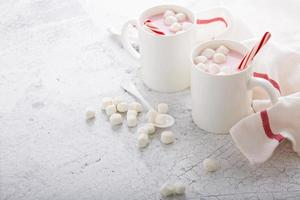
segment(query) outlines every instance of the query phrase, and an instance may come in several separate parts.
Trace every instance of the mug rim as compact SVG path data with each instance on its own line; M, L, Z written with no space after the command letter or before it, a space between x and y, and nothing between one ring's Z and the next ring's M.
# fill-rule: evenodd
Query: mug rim
M233 40L225 39L215 39L217 40L212 40L201 43L196 45L193 49L190 57L192 64L192 66L193 68L201 73L211 77L221 78L230 77L241 75L248 72L250 69L251 71L253 66L251 64L245 69L232 74L228 74L220 75L212 74L196 69L196 64L194 64L194 56L196 52L198 52L205 47L207 47L207 44L219 42L220 43L224 42L225 43L231 43L239 46L245 49L246 53L250 51L250 49L245 45L242 42ZM245 56L246 54L242 55ZM240 51L239 53L241 53Z
M160 4L162 5L157 5L149 8L143 11L139 16L137 22L138 27L145 33L158 38L170 38L175 37L179 35L181 35L193 30L194 26L193 28L192 26L183 32L180 32L178 35L177 33L170 35L164 35L163 37L155 34L153 34L148 31L144 30L145 29L141 26L144 24L141 24L142 16L146 14L145 13L150 11L156 9L163 7L164 7L168 8L173 9L170 7L182 9L183 10L189 15L192 17L191 21L192 25L195 25L196 23L196 18L193 12L189 9L185 7L179 5L173 4Z

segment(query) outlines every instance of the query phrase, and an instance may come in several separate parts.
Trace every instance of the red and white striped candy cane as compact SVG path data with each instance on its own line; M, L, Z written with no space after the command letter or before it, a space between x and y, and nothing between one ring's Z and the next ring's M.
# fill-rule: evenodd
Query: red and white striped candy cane
M245 69L257 54L260 50L268 41L272 35L268 32L267 31L261 39L259 43L254 46L250 52L245 55L240 64L238 67L239 70L241 70Z
M153 25L151 20L149 19L147 19L144 23L144 24L148 29L157 34L161 35L165 35L165 33L163 31L159 30L159 28Z
M228 24L226 20L222 17L215 17L217 18L203 19L197 19L196 22L198 25L203 24L209 24L215 22L220 22L224 23L227 28L228 26Z

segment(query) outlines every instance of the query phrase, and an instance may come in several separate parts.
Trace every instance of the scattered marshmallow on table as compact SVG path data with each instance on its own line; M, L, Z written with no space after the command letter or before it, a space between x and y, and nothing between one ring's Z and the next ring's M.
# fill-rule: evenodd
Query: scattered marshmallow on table
M207 57L208 59L212 58L215 52L214 50L210 48L206 48L206 50L205 48L201 54L203 56Z
M166 114L168 111L168 104L164 103L159 103L157 106L157 111L162 114Z
M157 114L155 118L155 123L160 124L158 125L163 125L167 123L167 119L165 115L163 114Z
M222 45L216 49L216 52L219 53L224 53L222 54L227 55L229 53L229 49L223 45Z
M137 132L138 134L142 134L143 133L148 134L149 131L147 127L143 126L139 128L138 127Z
M181 195L185 193L185 185L184 184L180 182L176 182L174 185L175 189L175 194Z
M174 23L170 26L170 30L171 32L175 32L175 33L182 30L182 25L179 23L176 22Z
M186 20L186 15L183 13L178 13L174 16L176 17L178 22L182 22Z
M176 17L171 15L172 16L167 16L164 20L165 25L169 26L177 22L177 18Z
M155 127L153 123L147 123L147 125L146 123L144 127L147 129L147 133L150 134L150 135L155 133Z
M218 64L212 63L208 66L208 72L212 74L218 74L220 72L220 68L219 68Z
M117 104L117 111L120 112L126 112L128 109L128 104L125 102L121 102Z
M161 133L161 137L160 139L162 143L167 144L173 143L175 139L172 131L164 131Z
M133 127L137 126L138 122L137 117L133 115L127 115L127 126L129 127Z
M175 14L175 12L171 10L166 10L163 15L164 19L165 18L169 16L174 16Z
M116 111L116 107L113 103L112 105L107 106L105 109L106 114L109 116L115 113L116 113L117 109Z
M208 62L207 61L207 57L203 56L198 56L194 58L194 60L195 64L204 63Z
M169 183L166 183L162 185L160 189L160 192L162 196L166 197L174 194L175 193L175 189L174 185Z
M143 108L141 104L137 102L133 102L129 104L128 109L132 110L136 110L138 112L142 112L143 110Z
M112 98L108 97L104 97L102 100L102 109L104 109L108 106L114 104L112 102Z
M203 63L200 63L196 65L196 68L200 70L205 72L208 71L208 65Z
M118 96L116 98L115 96L112 100L112 105L113 103L116 107L119 103L123 102L123 101L122 97Z
M128 109L127 114L127 116L132 115L136 117L137 115L137 111L136 110Z
M123 122L123 118L122 118L121 114L117 113L115 113L111 115L109 119L112 126L118 125L122 123Z
M94 109L90 107L86 108L86 119L89 119L87 120L95 118L96 113Z
M218 162L215 160L210 158L206 158L203 162L203 166L205 170L205 171L210 172L214 172L218 170L219 166Z
M154 110L152 109L150 110L149 110L146 116L148 120L148 122L153 123L155 122L155 119L158 113Z
M148 134L144 133L142 133L138 135L138 144L139 148L143 148L147 146L149 143L149 138Z
M213 61L218 64L220 64L226 62L227 56L222 53L215 53L213 56Z

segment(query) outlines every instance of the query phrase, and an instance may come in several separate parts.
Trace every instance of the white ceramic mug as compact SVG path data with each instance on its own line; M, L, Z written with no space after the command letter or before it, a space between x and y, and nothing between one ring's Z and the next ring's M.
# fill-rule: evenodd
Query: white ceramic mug
M145 10L137 20L131 20L124 24L121 37L122 43L125 49L127 49L132 56L140 62L141 66L141 77L144 83L150 88L158 91L167 92L173 92L182 90L186 88L190 85L190 67L189 58L191 50L198 40L199 41L214 38L229 30L231 26L231 16L225 8L215 8L204 11L207 15L207 17L219 17L225 20L227 24L227 28L218 33L215 29L203 29L204 25L198 25L197 20L192 12L184 7L173 5L161 5ZM177 12L182 12L186 14L193 24L190 28L183 32L175 35L168 35L164 36L156 35L148 31L143 28L144 21L150 16L162 13L167 9L171 9ZM131 25L137 28L139 37L139 52L133 48L128 39L128 27ZM197 28L202 32L197 32Z
M192 115L193 121L201 128L207 131L215 133L228 133L231 127L240 120L248 115L251 108L252 98L252 88L258 86L265 89L271 99L272 103L276 103L278 100L279 93L267 80L256 78L252 76L252 67L250 64L245 70L228 75L215 75L204 72L195 67L193 60L200 52L206 48L216 48L222 45L224 45L233 50L239 52L244 55L250 50L241 43L228 40L214 40L212 41L206 42L198 46L194 49L190 58L190 62L192 63L191 76Z

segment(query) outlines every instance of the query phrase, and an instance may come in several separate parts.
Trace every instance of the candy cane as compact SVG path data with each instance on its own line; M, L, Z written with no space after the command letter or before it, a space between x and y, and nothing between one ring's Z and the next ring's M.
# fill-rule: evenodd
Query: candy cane
M268 32L267 31L261 39L260 42L253 47L250 52L246 54L239 65L238 69L241 70L245 69L257 54L263 46L267 43L271 36L272 35Z
M228 24L224 18L220 17L215 17L217 18L205 19L197 19L196 23L199 24L207 24L215 22L223 22L227 28L228 26Z
M144 23L144 24L148 29L157 34L161 35L165 35L165 33L159 30L159 28L153 25L151 20L149 19L147 19Z

